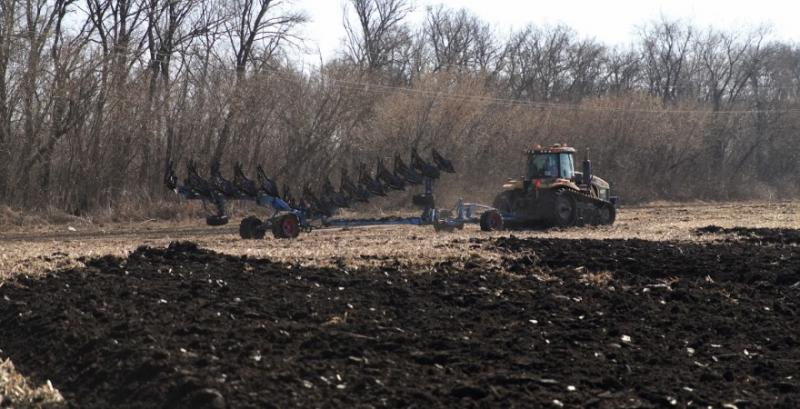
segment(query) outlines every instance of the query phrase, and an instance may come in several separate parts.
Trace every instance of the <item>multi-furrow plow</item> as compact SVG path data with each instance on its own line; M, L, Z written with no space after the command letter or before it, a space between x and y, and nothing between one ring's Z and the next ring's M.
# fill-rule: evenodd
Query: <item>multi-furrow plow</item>
M338 190L329 179L325 179L319 189L315 190L308 185L304 186L299 197L294 197L289 186L285 184L281 190L259 165L256 169L256 180L246 177L241 164L235 164L233 180L227 179L221 173L219 164L212 164L209 177L205 178L200 175L194 162L187 162L187 178L180 184L172 163L168 166L165 176L165 184L187 200L200 200L215 207L213 213L206 218L207 224L214 226L227 225L229 218L225 204L230 201L252 201L260 206L273 209L272 213L265 221L256 216L248 216L241 221L239 231L243 239L262 239L270 229L276 238L295 238L303 231L310 231L314 228L399 224L418 225L433 225L437 230L461 228L467 223L480 221L474 212L491 209L485 206L459 202L454 210L437 210L433 190L434 181L440 178L442 173L455 173L452 163L434 149L431 153L432 161L428 162L421 158L416 149L412 149L410 161L407 165L399 154L394 157L394 170L389 170L382 160L378 161L375 173L370 172L364 163L357 168L357 178L353 180L346 169L342 169ZM350 207L357 203L367 203L371 198L387 196L391 191L402 191L421 184L424 192L413 196L413 204L423 209L419 217L374 219L350 219L334 218L337 210Z

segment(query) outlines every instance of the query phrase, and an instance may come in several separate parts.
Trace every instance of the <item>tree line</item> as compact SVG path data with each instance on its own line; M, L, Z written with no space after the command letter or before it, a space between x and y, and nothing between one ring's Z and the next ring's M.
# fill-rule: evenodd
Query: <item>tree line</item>
M719 200L797 196L800 113L800 46L773 38L767 27L730 32L665 18L643 23L629 45L613 47L580 35L567 26L529 26L507 33L468 11L439 6L426 8L422 22L411 23L413 10L408 0L348 0L342 4L349 10L340 52L320 66L309 66L297 58L305 46L299 34L309 18L290 0L0 0L0 204L24 209L50 207L81 215L134 203L159 203L169 199L161 179L169 161L232 164L239 161L250 171L260 164L274 177L292 186L320 186L326 176L336 181L340 170L407 152L414 145L422 151L432 146L452 157L460 172L439 186L443 196L489 200L505 178L523 173L523 150L532 144L564 142L589 150L598 170L626 200Z

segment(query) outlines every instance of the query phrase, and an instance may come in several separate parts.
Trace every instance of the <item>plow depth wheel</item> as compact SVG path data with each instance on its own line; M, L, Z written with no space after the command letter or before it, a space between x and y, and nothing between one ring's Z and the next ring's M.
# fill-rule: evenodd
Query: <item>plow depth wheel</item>
M286 214L276 218L273 222L273 235L277 238L294 239L300 234L300 225L299 218L294 214Z
M498 231L503 229L503 220L502 216L499 211L495 210L488 210L481 215L480 222L480 227L482 231Z
M261 227L262 221L255 216L249 216L241 220L239 230L241 239L264 239L265 231Z

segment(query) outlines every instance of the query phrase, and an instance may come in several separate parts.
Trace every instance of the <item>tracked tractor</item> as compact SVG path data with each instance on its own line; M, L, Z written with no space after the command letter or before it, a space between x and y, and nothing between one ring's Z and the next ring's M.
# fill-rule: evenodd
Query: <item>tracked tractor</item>
M553 227L563 227L587 224L594 225L609 225L615 223L617 198L612 197L609 183L592 174L592 165L587 156L583 163L583 172L576 171L574 166L576 150L571 147L558 144L547 147L537 146L527 152L527 174L521 178L508 180L503 186L503 192L496 196L493 206L497 211L484 213L480 226L485 230L496 230L504 227L525 227L538 225Z

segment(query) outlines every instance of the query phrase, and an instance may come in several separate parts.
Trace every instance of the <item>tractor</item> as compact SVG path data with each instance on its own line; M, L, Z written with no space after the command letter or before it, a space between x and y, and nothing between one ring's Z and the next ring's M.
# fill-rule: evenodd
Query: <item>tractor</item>
M583 165L583 172L577 172L574 167L576 150L566 145L557 144L547 147L537 146L527 152L527 173L524 178L510 179L503 185L503 192L497 195L493 204L495 211L485 212L481 218L481 226L483 230L499 230L506 226L525 227L539 225L550 227L563 227L581 225L611 225L615 222L617 197L612 197L609 183L592 174L592 165L588 158L588 150Z

